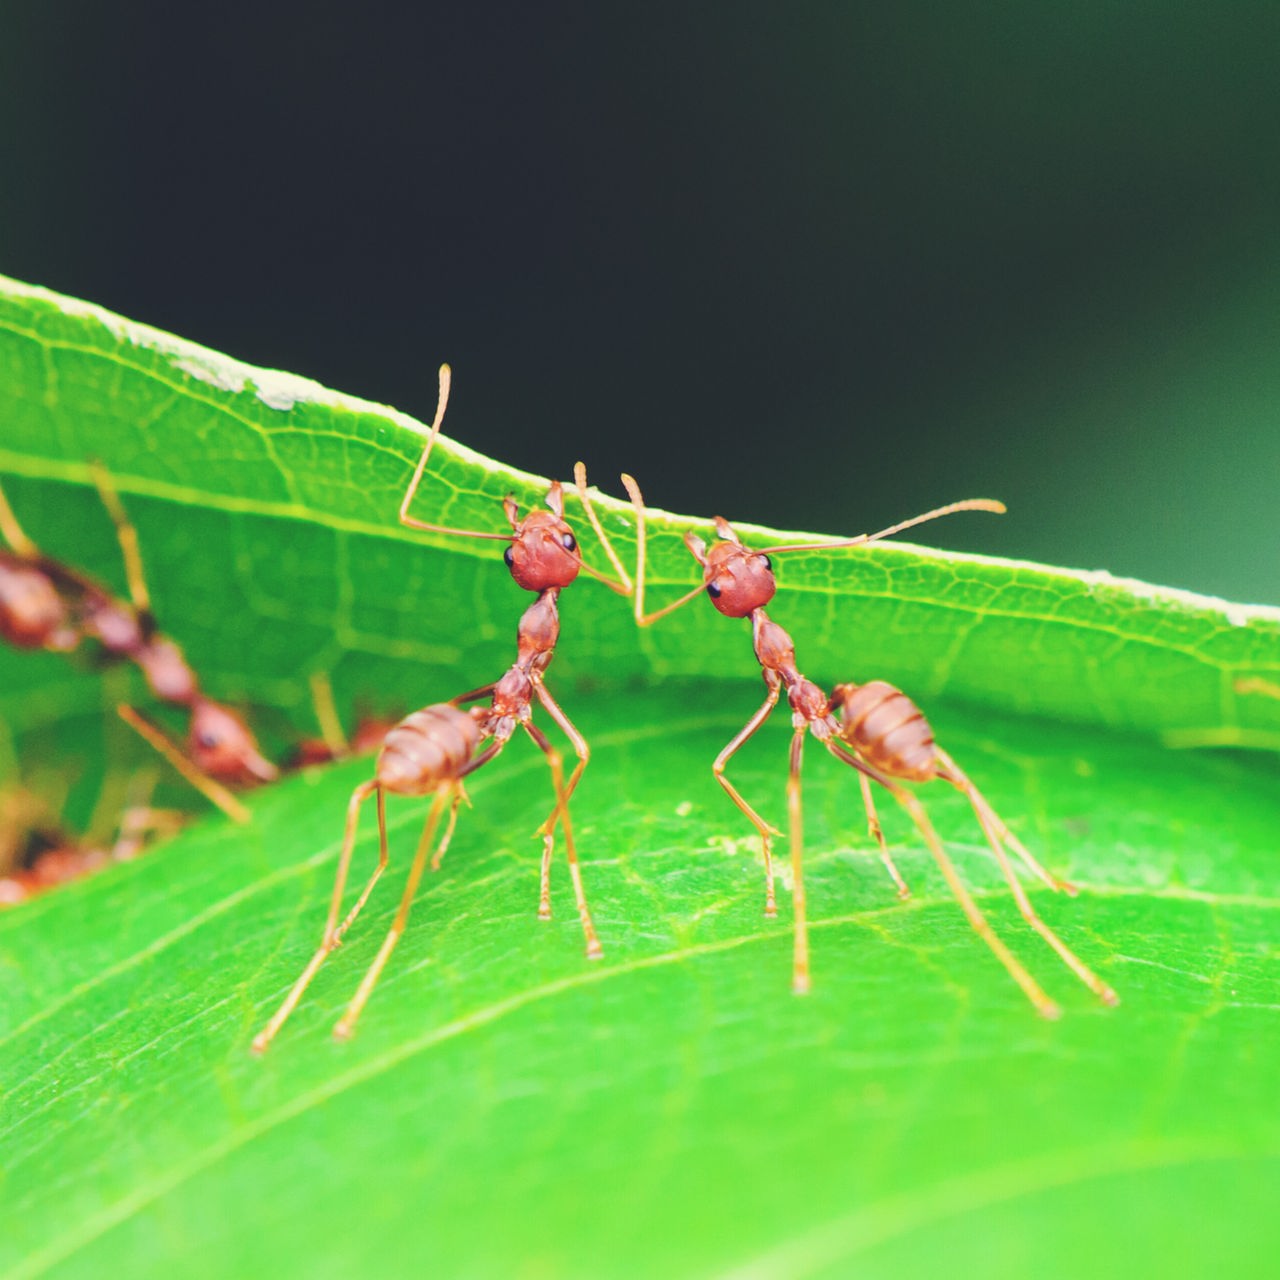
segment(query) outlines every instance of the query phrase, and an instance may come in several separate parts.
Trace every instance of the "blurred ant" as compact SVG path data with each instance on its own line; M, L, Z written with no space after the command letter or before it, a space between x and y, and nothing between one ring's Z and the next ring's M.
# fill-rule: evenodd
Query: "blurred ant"
M254 735L238 714L203 694L179 646L158 630L143 574L138 539L103 466L94 463L93 474L102 501L115 527L125 567L130 601L120 600L101 584L43 553L22 529L2 489L0 493L0 531L9 549L0 548L0 636L19 648L69 652L87 638L97 641L106 657L133 661L158 699L183 708L190 715L186 754L173 744L163 732L132 707L121 705L118 712L203 794L236 821L248 821L248 811L222 783L245 785L274 779L278 770L261 755Z
M585 897L569 813L569 800L590 758L586 741L547 689L543 679L559 638L558 595L583 569L622 595L634 590L587 497L585 467L577 463L574 479L588 517L619 577L616 582L584 563L571 527L565 521L562 485L554 480L546 495L546 510L531 510L521 518L515 499L509 495L502 502L510 533L480 531L429 524L408 514L442 424L451 383L451 369L443 364L439 374L439 396L434 422L399 510L400 523L430 533L508 542L503 558L517 585L538 595L518 621L516 661L498 681L410 714L386 735L371 779L352 792L331 902L320 946L271 1020L253 1041L254 1052L263 1053L295 1007L324 960L341 942L388 863L385 795L434 796L399 906L388 935L333 1034L347 1039L403 930L444 810L448 806L446 828L430 860L437 869L452 837L465 778L495 758L520 728L543 754L551 773L555 802L539 833L543 838L538 915L545 920L551 917L549 877L556 824L563 826L565 848L588 959L603 955ZM345 918L340 913L361 805L372 795L377 797L380 850L378 865ZM560 753L531 718L535 698L569 739L578 761L566 783ZM459 706L487 698L490 704L463 711Z
M825 542L779 545L756 551L746 546L723 517L714 521L720 540L708 548L702 539L687 533L684 541L703 571L703 581L683 597L647 616L643 609L646 534L644 501L635 480L625 474L622 478L637 515L636 621L645 627L705 592L716 610L728 617L751 619L753 647L767 687L766 700L714 760L713 776L762 837L766 882L766 916L776 915L770 838L778 834L740 794L724 773L729 760L769 717L785 688L794 726L787 784L793 881L794 927L793 991L804 994L810 985L806 908L802 855L801 765L804 738L810 733L834 756L858 772L870 831L901 898L910 893L887 849L872 797L870 782L881 784L910 815L969 921L1042 1016L1055 1019L1061 1011L1001 941L961 880L918 799L898 782L944 780L966 795L1024 918L1104 1003L1117 1004L1117 997L1037 915L1005 852L1010 846L1026 867L1050 888L1075 893L1073 887L1052 877L1011 832L972 782L935 741L925 717L903 693L883 681L837 685L830 697L797 670L793 639L764 613L777 588L770 556L804 550L823 550L870 543L947 514L966 510L1005 511L1001 503L979 499L950 504L873 534Z
M317 670L309 679L313 706L320 729L320 737L301 739L293 749L284 766L289 769L309 767L374 753L379 750L388 732L398 723L400 718L360 713L353 732L349 738L344 731L337 711L330 680L326 673Z
M50 807L32 792L12 787L0 792L0 907L13 906L67 883L96 872L113 863L135 858L151 838L174 833L182 824L182 816L171 811L154 809L148 804L155 777L147 773L134 778L113 840L109 842L89 836L79 838L66 833L52 815Z

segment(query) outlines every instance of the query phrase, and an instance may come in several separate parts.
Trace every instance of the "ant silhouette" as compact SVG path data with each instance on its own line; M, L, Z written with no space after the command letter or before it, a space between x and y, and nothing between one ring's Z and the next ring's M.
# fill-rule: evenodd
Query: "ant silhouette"
M555 798L551 812L538 829L543 840L538 915L550 919L550 871L556 825L563 827L565 850L588 959L600 958L602 951L587 904L570 820L569 801L589 760L589 744L546 688L544 677L559 638L558 596L583 570L622 595L634 590L587 496L584 464L575 466L575 483L589 520L620 578L616 581L586 564L565 515L563 485L553 480L546 496L546 510L531 509L522 518L513 496L502 501L510 533L470 530L428 523L408 514L445 416L452 372L447 364L440 367L438 403L433 425L398 512L404 526L436 534L505 541L504 563L519 587L538 593L518 622L516 661L499 680L412 713L387 733L371 779L353 791L331 901L320 945L273 1017L253 1041L253 1051L264 1052L298 1003L314 975L354 922L388 863L385 795L434 796L395 918L380 949L333 1033L338 1039L348 1038L402 932L446 806L447 824L429 864L437 870L452 837L465 779L498 755L520 728L543 754L550 771ZM371 795L377 798L379 862L346 917L340 917L360 808ZM531 718L535 699L570 740L577 763L566 783L561 754ZM459 708L489 698L489 705Z
M1096 976L1038 916L1016 874L1004 846L1011 848L1027 869L1050 888L1075 894L1075 887L1053 878L1012 833L971 780L936 741L924 716L905 694L883 681L837 685L830 697L798 671L793 639L764 612L777 590L770 556L798 551L825 550L874 542L944 515L972 509L1003 513L1003 504L982 498L950 504L872 534L832 541L780 545L755 550L745 545L727 521L717 516L714 522L719 539L709 549L701 538L687 533L684 542L703 571L703 582L675 601L649 615L643 609L646 543L645 506L636 480L625 474L622 479L637 516L637 552L634 612L638 625L648 626L705 592L716 610L728 617L751 619L753 647L767 687L766 700L714 760L713 776L762 837L766 882L766 916L776 915L771 840L778 833L742 796L724 772L731 758L771 715L784 689L792 712L793 729L787 786L793 883L794 936L793 991L804 994L811 986L804 877L801 776L802 748L811 733L834 757L857 770L871 835L901 898L910 894L887 849L869 783L881 784L912 818L968 920L1042 1016L1056 1019L1061 1011L998 936L961 880L919 800L899 782L946 781L966 796L1024 918L1086 986L1106 1004L1117 1004L1116 993Z
M204 694L180 647L158 629L143 573L136 531L129 520L104 467L95 463L92 469L101 500L115 528L124 563L130 600L117 599L105 586L43 553L24 531L0 487L0 532L8 546L0 549L0 635L18 648L70 652L88 638L96 641L107 658L133 661L158 699L183 708L190 717L186 753L136 710L122 703L117 711L196 788L237 822L248 821L248 811L222 783L246 785L275 778L278 770L261 755L254 735L238 714Z

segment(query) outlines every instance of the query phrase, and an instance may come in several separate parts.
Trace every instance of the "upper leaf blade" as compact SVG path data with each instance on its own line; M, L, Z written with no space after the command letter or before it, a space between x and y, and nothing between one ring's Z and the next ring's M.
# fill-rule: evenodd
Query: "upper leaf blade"
M259 370L84 304L0 277L0 468L34 482L19 496L24 516L51 553L118 579L111 544L83 486L91 456L106 462L138 523L159 615L218 683L305 716L307 671L331 669L348 697L377 686L407 707L503 668L520 597L497 562L477 575L473 558L494 556L493 543L419 535L398 526L394 514L421 444L422 427L398 412L331 392L301 378ZM1280 609L1241 606L1109 577L885 544L852 550L801 553L781 559L778 618L796 635L805 669L821 683L878 677L900 684L920 702L947 697L1028 713L1244 745L1280 746L1280 701L1236 691L1240 677L1280 678ZM616 598L585 582L566 603L568 629L557 668L573 676L750 678L755 669L740 632L695 603L638 637ZM541 500L547 482L505 468L443 439L416 511L437 523L504 531L499 498L511 490L524 506ZM695 567L675 535L691 528L707 534L707 521L653 514L652 601L697 582ZM633 547L630 509L617 501L602 501L606 524L625 560ZM797 537L742 526L743 534L770 542ZM407 679L405 660L435 671L429 681ZM173 529L174 503L184 506L183 530Z

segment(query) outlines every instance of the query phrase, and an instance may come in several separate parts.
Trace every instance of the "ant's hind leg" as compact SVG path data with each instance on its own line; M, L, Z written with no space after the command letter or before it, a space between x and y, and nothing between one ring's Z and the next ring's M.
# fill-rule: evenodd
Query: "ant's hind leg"
M1075 885L1053 876L1012 833L983 795L946 752L938 747L937 754L940 765L937 775L955 786L967 796L978 814L984 828L995 831L1003 842L1012 848L1027 869L1049 888L1074 896L1078 891Z
M907 812L920 832L953 894L973 929L990 949L1031 1002L1039 1014L1048 1019L1058 1019L1061 1011L999 937L961 880L954 865L917 798L886 775L829 739L825 745L832 754L887 788L902 808Z
M470 801L463 784L458 782L451 806L445 831L430 863L430 870L435 873L439 870L452 838L456 824L458 810L461 803L465 800L470 806Z
M394 948L405 929L410 909L424 870L443 806L455 784L451 782L442 785L437 789L411 867L399 908L387 935L348 1007L333 1029L335 1039L348 1039L353 1033L356 1022Z
M868 823L869 834L878 844L881 859L889 874L897 887L897 895L901 900L910 897L910 889L900 874L887 848L873 798L869 779L866 774L859 772L859 780Z
M321 944L275 1014L253 1041L252 1048L257 1055L264 1052L299 1002L302 996L326 958L340 943L342 936L354 920L387 863L387 848L384 794L375 782L368 782L355 789L349 802L343 846L335 876L335 883ZM354 907L338 928L337 921L350 863L358 821L359 811L365 799L376 790L378 798L380 857L378 866Z
M998 819L991 821L992 812L971 781L948 759L943 776L968 797L1023 917L1059 956L1071 971L1105 1004L1114 1006L1120 1002L1114 990L1093 972L1038 915L1019 880L1002 845L1000 836L1007 833Z

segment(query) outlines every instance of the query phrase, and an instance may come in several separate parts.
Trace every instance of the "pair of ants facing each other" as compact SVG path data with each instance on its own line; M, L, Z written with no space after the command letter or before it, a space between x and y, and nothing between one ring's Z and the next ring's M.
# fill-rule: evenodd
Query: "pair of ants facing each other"
M777 589L770 556L803 550L824 550L870 543L946 514L967 510L1004 511L1001 504L985 500L958 502L873 534L832 541L750 549L723 518L715 521L718 540L709 547L693 534L684 538L703 578L689 593L648 615L644 610L647 532L643 496L631 476L622 477L636 516L637 546L634 577L625 570L591 503L581 462L575 469L575 487L584 511L614 571L612 577L586 564L565 514L563 486L553 481L544 509L521 514L511 496L503 504L510 532L488 532L429 524L409 514L446 409L451 372L443 365L435 420L399 510L401 524L430 533L505 541L504 562L519 587L537 594L518 624L516 661L498 681L413 713L387 733L371 779L352 792L329 909L319 946L269 1022L253 1040L254 1052L266 1051L328 956L340 945L389 863L385 795L433 797L392 926L333 1033L348 1038L402 933L424 869L438 866L451 839L465 779L495 758L521 729L544 755L551 773L555 801L539 832L543 838L538 915L550 917L549 877L557 825L561 828L588 958L603 954L586 901L568 806L590 757L587 742L547 689L544 677L559 638L558 596L584 570L619 594L631 597L637 625L650 625L704 593L725 617L751 619L753 649L766 685L766 699L712 764L716 780L762 838L766 884L765 914L776 915L772 842L777 834L729 780L726 769L735 752L764 724L785 692L793 720L787 787L794 923L793 990L803 994L810 984L803 850L801 771L803 746L809 735L858 774L870 832L901 897L909 892L888 851L877 817L871 783L884 788L911 817L971 925L1043 1017L1057 1017L1060 1009L998 936L961 880L918 799L901 783L942 780L965 794L1025 920L1103 1003L1116 1004L1117 996L1038 915L1015 872L1009 851L1048 888L1075 891L1049 874L1012 833L970 779L936 742L923 715L903 693L882 681L837 685L830 696L799 672L792 637L765 612ZM342 910L360 809L375 796L379 829L379 860L348 912ZM531 718L537 701L571 743L577 762L566 781L560 753Z

